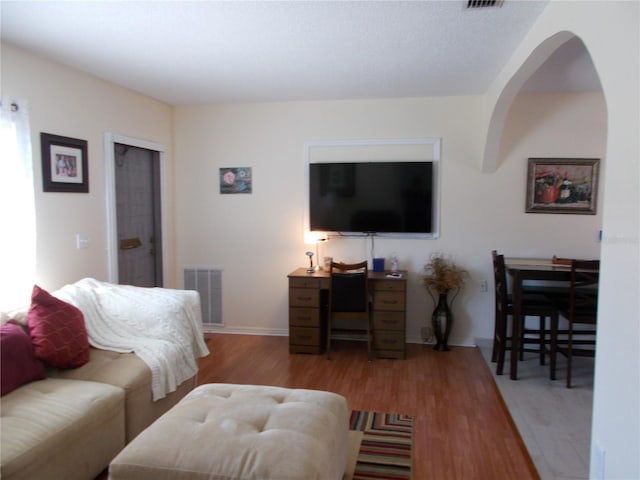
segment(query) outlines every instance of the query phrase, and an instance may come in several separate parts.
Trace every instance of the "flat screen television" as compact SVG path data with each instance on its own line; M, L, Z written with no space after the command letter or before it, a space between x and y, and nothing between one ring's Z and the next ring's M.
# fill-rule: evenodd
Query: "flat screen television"
M319 163L309 163L309 225L311 231L320 231L344 234L435 234L435 209L434 166L432 161L386 161L382 162Z

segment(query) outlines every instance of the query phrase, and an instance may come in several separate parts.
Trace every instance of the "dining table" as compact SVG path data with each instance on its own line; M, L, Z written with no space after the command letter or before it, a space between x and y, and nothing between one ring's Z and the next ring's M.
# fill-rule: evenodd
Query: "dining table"
M510 349L510 380L517 380L517 376L520 330L522 323L522 293L538 293L550 295L568 294L568 286L571 279L571 262L553 258L506 258L505 260L505 268L511 279L513 310L512 339Z

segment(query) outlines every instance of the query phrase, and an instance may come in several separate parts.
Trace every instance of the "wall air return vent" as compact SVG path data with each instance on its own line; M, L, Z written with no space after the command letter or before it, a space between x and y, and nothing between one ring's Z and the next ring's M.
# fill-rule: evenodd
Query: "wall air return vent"
M467 9L477 9L493 7L501 7L504 0L468 0L466 6Z
M222 270L203 267L185 267L183 271L184 275L184 288L187 290L196 290L200 295L200 301L202 313L202 321L204 326L211 325L219 326L223 325L222 314Z

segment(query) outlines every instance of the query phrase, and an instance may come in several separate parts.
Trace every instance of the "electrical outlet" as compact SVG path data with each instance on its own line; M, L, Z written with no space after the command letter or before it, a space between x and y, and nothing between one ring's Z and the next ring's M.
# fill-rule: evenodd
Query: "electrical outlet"
M488 292L488 284L487 280L482 280L480 283L480 291L483 292Z

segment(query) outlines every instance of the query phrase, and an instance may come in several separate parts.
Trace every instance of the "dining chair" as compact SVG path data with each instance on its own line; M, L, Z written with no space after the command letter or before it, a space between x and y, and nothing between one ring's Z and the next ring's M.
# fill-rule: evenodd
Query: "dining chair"
M556 356L558 352L562 354L567 358L566 371L566 388L572 388L572 363L574 356L595 357L599 272L600 260L573 260L571 263L570 283L568 296L564 298L556 298L556 305L561 315L567 319L568 323L566 334L566 339L559 340L558 319L552 320L551 329L550 376L552 380L556 380ZM575 328L579 324L581 328Z
M546 327L546 319L550 317L552 325L555 318L557 325L558 312L556 308L544 295L532 293L524 293L522 297L519 345L519 358L523 359L522 353L526 351L538 353L540 364L544 366L547 346L547 335L549 331ZM503 371L505 354L512 341L514 307L511 295L508 294L506 269L504 256L493 250L492 254L494 273L495 303L495 317L492 356L492 362L496 362L496 374L502 375ZM525 318L531 316L539 317L539 324L537 329L525 328ZM532 343L534 347L526 347ZM513 320L509 326L509 319Z
M368 272L367 261L350 264L331 262L330 271L327 331L327 359L331 359L331 344L334 333L341 334L350 339L366 339L368 360L372 361L372 337L373 331L370 310L370 298L368 280Z

